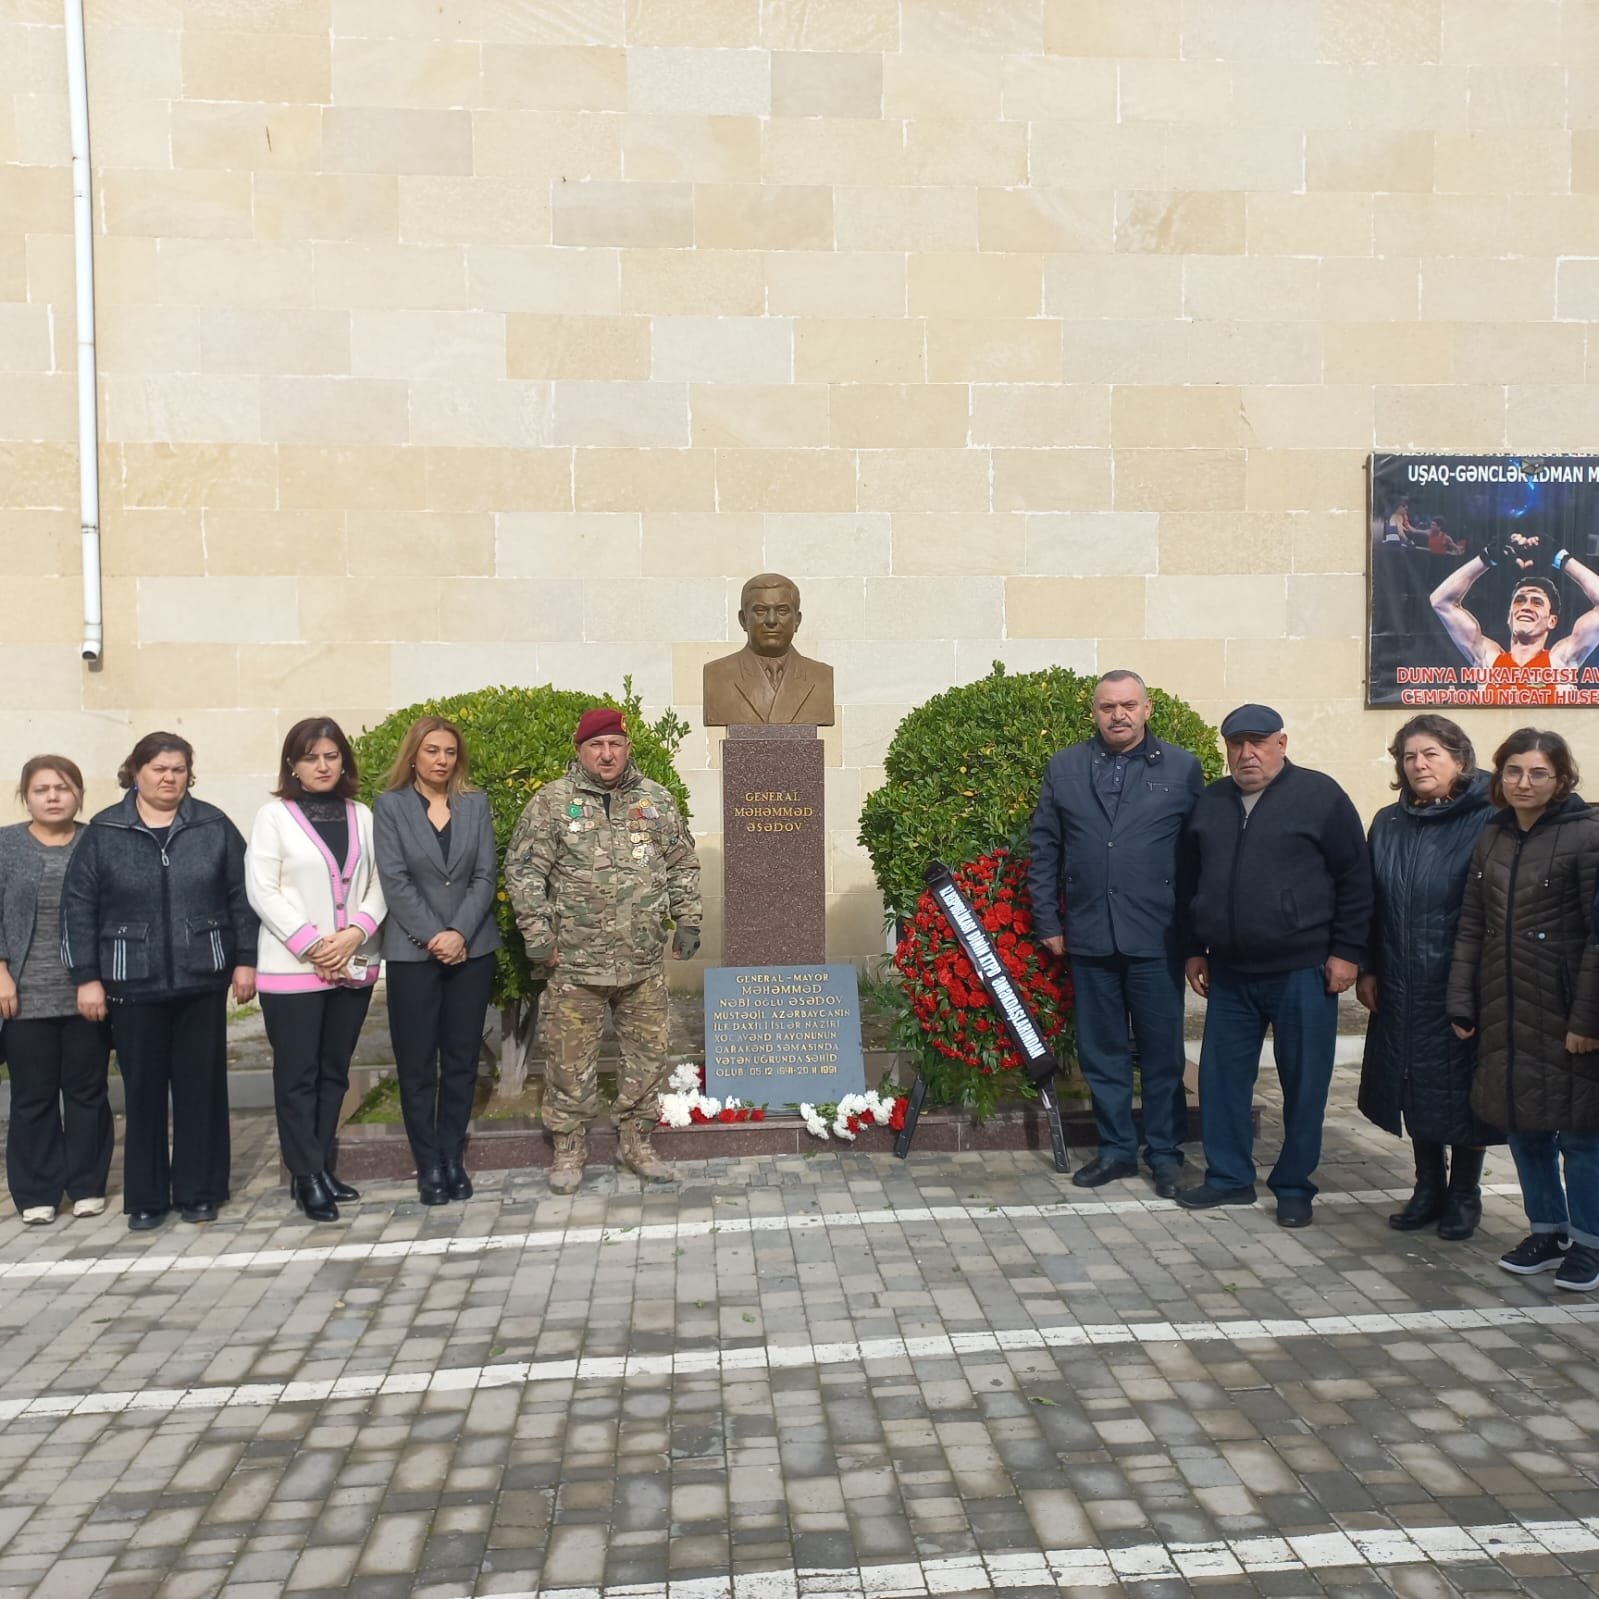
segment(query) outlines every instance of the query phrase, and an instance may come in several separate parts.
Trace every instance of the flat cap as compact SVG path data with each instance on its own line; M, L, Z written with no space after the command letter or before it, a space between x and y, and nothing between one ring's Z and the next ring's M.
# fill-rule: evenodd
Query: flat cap
M1284 730L1284 722L1280 714L1268 706L1252 703L1242 705L1230 712L1221 723L1220 732L1224 740L1250 736L1264 736Z

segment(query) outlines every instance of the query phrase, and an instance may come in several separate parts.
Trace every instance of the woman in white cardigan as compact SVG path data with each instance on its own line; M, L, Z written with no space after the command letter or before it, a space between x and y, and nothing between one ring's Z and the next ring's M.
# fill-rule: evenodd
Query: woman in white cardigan
M350 1064L379 970L377 934L386 912L373 849L371 811L353 799L358 787L355 755L337 723L321 716L300 721L287 733L279 769L279 786L255 819L246 860L247 896L261 920L257 986L273 1057L274 1096L281 1148L296 1203L311 1221L338 1220L337 1202L359 1200L359 1192L336 1178L333 1171L339 1108L348 1089Z

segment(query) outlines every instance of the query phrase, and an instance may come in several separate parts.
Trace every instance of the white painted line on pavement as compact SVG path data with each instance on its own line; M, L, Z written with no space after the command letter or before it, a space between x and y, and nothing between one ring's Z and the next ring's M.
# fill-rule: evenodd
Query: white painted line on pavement
M964 1555L835 1569L798 1568L611 1588L528 1588L512 1592L496 1590L492 1599L896 1599L1020 1588L1114 1588L1145 1582L1429 1564L1483 1564L1525 1554L1560 1556L1599 1550L1599 1519L1353 1530L1283 1537L1265 1536L1203 1542L1156 1542L1116 1548L1077 1548Z
M1443 1334L1530 1327L1566 1330L1599 1326L1599 1305L1554 1304L1298 1318L1088 1323L812 1344L757 1344L688 1350L670 1354L575 1358L441 1369L430 1372L372 1373L330 1379L79 1394L54 1393L0 1400L0 1425L19 1417L222 1408L347 1400L402 1393L445 1393L546 1382L579 1383L814 1367L956 1357L1046 1349L1304 1339L1401 1333Z
M706 1238L733 1239L762 1234L936 1223L1018 1222L1153 1213L1169 1218L1191 1215L1169 1201L1142 1197L1129 1199L1068 1201L1042 1205L942 1206L786 1215L627 1226L560 1228L469 1237L412 1238L366 1244L232 1251L215 1255L126 1253L47 1260L0 1261L0 1280L19 1282L122 1275L143 1276L223 1270L247 1271L332 1263L378 1261L433 1256L474 1256L495 1252L561 1248L580 1245L671 1242ZM1350 1208L1405 1200L1409 1189L1324 1192L1315 1199L1318 1207ZM1520 1197L1517 1184L1484 1185L1484 1197ZM1272 1199L1264 1190L1260 1209L1269 1215ZM1249 1214L1247 1208L1238 1208L1231 1215Z

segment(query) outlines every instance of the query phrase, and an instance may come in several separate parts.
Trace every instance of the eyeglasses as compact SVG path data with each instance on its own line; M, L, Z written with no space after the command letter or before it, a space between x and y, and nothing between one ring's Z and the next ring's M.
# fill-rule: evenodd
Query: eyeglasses
M1540 786L1557 781L1557 773L1547 769L1536 769L1532 770L1509 770L1502 774L1502 782L1506 785L1514 785L1525 784L1531 786Z

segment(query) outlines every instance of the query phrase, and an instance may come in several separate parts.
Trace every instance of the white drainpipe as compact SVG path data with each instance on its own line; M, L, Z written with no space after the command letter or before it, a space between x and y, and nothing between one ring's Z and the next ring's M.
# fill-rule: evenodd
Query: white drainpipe
M68 69L68 94L73 173L80 466L80 505L84 623L81 655L87 662L99 662L103 646L103 614L100 550L97 389L93 275L93 226L85 29L83 0L64 0Z

